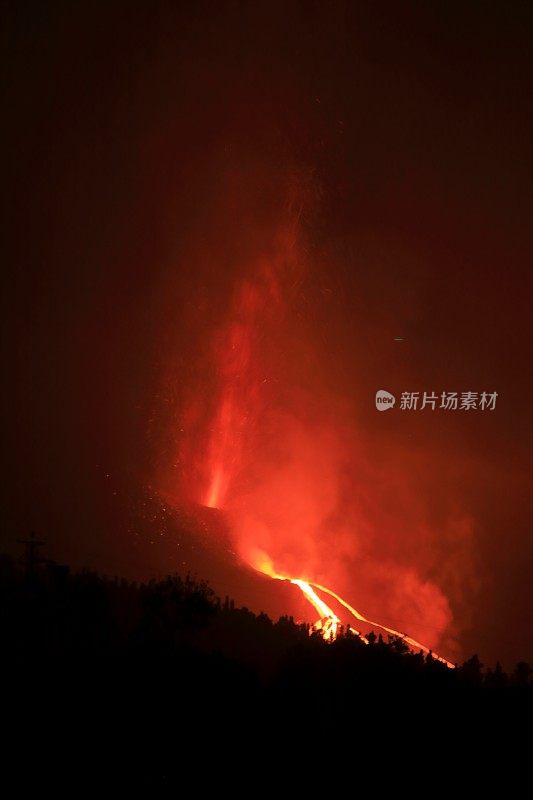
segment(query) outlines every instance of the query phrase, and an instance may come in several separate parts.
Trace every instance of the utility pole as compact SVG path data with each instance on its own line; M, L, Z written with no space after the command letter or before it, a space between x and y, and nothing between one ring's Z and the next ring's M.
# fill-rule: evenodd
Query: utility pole
M25 545L25 555L23 561L25 565L27 578L30 579L35 575L35 568L37 564L47 561L39 555L38 548L45 545L47 541L36 539L36 534L32 531L29 539L23 540L17 539L17 542Z

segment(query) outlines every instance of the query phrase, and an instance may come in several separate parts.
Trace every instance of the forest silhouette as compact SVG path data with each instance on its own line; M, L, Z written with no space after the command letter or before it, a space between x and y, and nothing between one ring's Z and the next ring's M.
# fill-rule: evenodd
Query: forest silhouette
M411 652L401 638L370 634L368 646L346 629L331 644L288 616L274 622L265 614L238 607L227 597L221 601L207 583L190 575L174 575L144 583L106 577L90 571L71 572L68 567L35 559L22 564L7 556L0 556L0 631L4 722L14 732L13 743L32 742L31 763L40 763L39 771L22 772L26 781L38 774L40 782L57 760L62 774L83 772L86 781L112 775L124 785L125 775L137 785L173 785L183 770L181 743L200 742L204 754L215 744L218 751L233 724L242 732L241 748L254 737L274 731L277 747L288 746L295 731L311 731L329 738L357 724L367 733L374 722L393 737L405 730L405 721L422 719L427 726L457 715L480 721L497 711L529 707L533 693L530 666L522 661L508 675L499 664L485 670L476 654L452 670L430 656Z

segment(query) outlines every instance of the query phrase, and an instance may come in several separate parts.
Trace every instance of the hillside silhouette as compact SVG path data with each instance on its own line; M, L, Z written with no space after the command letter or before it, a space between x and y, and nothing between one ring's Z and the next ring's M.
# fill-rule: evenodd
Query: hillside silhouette
M364 729L385 714L384 728L390 735L409 714L439 718L448 710L497 710L529 707L533 691L530 665L521 662L508 675L499 664L485 670L476 654L453 670L424 654L411 652L400 638L370 635L368 645L346 630L331 644L289 616L273 621L264 613L256 614L226 598L218 598L206 582L189 575L138 583L85 571L72 573L68 567L36 560L22 564L5 555L0 557L0 640L3 654L1 670L4 719L14 733L13 742L32 742L32 763L41 758L40 781L55 759L61 761L61 771L84 771L88 779L110 774L148 785L174 782L178 741L199 742L203 752L216 741L219 749L229 724L235 724L247 737L277 729L276 742L295 728L332 731L362 719Z

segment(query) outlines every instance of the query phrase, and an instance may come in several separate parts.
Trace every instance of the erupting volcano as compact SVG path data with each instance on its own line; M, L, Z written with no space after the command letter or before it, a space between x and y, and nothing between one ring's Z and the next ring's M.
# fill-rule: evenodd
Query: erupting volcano
M446 598L429 578L419 576L414 567L398 563L386 552L369 554L365 540L379 541L379 518L368 510L379 501L366 501L373 494L362 455L357 449L355 423L323 386L323 376L315 352L317 333L302 308L306 306L306 272L309 256L302 234L302 203L291 200L263 238L259 256L252 257L234 279L231 300L214 331L201 369L202 387L190 385L190 399L183 414L179 452L183 489L190 502L221 510L228 522L235 551L246 564L274 579L288 581L300 590L318 618L311 628L331 642L343 628L367 642L366 634L376 628L404 641L411 649L432 652L452 619ZM414 629L428 629L427 645L404 633L403 619L389 615L386 620L402 622L401 627L377 622L361 613L339 593L356 597L359 552L364 562L364 598L381 583L388 615L396 607L409 610ZM366 480L364 492L352 491L358 481ZM372 607L380 607L375 595Z

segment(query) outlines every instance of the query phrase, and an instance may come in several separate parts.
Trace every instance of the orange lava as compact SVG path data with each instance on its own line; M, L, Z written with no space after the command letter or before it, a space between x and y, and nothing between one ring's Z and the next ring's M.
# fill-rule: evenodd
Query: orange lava
M426 646L404 633L377 622L371 620L363 615L333 591L319 584L279 574L274 570L272 562L264 553L257 557L253 566L259 571L275 579L286 580L299 587L306 598L321 617L313 626L311 631L320 630L325 641L333 641L337 636L342 621L318 594L316 590L328 594L346 609L354 618L367 624L381 629L391 635L401 638L411 649L429 654L449 668L454 668L454 664L434 653ZM368 640L357 631L349 626L349 629L368 645Z

